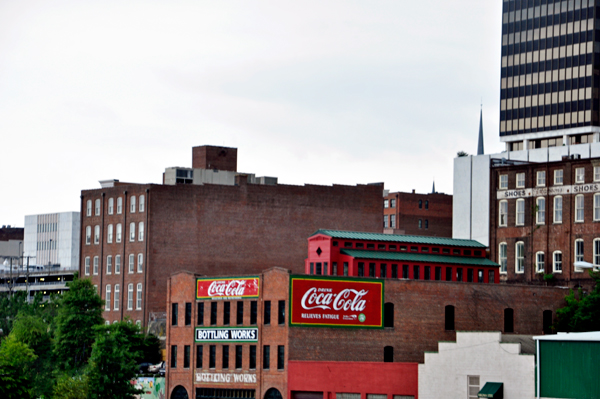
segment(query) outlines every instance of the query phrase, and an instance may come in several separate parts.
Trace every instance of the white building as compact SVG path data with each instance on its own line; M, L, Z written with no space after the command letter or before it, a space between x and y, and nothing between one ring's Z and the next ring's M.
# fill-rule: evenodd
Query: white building
M425 363L418 366L418 373L419 399L459 398L472 399L477 399L479 393L487 383L502 383L503 390L505 399L533 399L535 395L535 361L533 340L531 336L503 335L499 332L457 332L456 342L438 342L438 352L425 353Z
M29 256L29 265L45 266L52 265L63 270L76 270L79 266L80 218L80 212L65 212L61 213L38 215L33 215L25 216L24 245L24 266Z

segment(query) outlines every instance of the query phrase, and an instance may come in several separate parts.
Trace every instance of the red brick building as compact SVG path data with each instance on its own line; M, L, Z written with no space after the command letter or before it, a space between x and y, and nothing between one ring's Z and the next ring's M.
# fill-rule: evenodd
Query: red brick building
M305 262L305 273L312 275L351 276L359 277L398 278L420 280L428 280L488 283L499 283L499 265L486 258L486 247L477 241L446 238L328 230L318 230L308 240L308 257Z
M492 164L490 180L490 244L491 258L501 264L500 280L507 283L554 284L591 288L592 281L587 271L574 266L575 261L584 261L600 266L600 159L574 159L564 158L561 162L533 163L518 162L508 165L497 162Z
M387 233L442 237L452 237L452 195L434 192L427 194L422 194L416 193L413 189L413 193L402 192L390 193L384 196L383 200L384 204L384 232Z
M350 398L363 399L400 396L417 398L417 363L423 362L425 351L436 351L438 341L454 341L457 331L501 331L508 334L540 334L547 331L557 308L564 306L565 290L553 287L498 284L469 284L457 282L295 275L281 268L273 268L254 275L210 278L183 272L173 275L168 281L167 372L166 394L168 398L198 397L208 399L223 397L325 399L345 393ZM248 291L239 291L240 281L247 281ZM360 317L351 317L352 311Z
M382 185L334 186L263 184L251 184L247 174L238 174L230 185L197 183L183 177L172 185L122 183L117 181L103 182L103 188L81 191L81 223L80 276L92 278L106 304L104 316L108 322L128 317L145 326L152 320L165 318L166 282L171 274L180 270L209 275L259 272L266 267L281 266L301 273L307 249L306 237L321 227L380 232ZM205 172L214 180L219 175L230 176L237 164L236 149L217 147L195 147L193 151L193 165L198 167L195 178ZM204 168L226 168L223 172Z

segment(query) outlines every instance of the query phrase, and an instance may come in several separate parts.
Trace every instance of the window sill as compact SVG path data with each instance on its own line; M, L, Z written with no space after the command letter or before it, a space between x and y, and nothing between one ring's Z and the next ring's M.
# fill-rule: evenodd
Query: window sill
M524 274L524 271L515 271L515 274Z
M554 273L552 274L562 274L562 271L556 270L552 272Z
M575 220L574 223L584 223L584 221L582 220Z

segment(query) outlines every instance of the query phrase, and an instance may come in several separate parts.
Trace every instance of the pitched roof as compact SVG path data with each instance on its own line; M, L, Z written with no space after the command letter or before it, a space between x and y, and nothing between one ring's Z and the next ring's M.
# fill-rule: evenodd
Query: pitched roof
M436 245L463 247L480 248L484 249L486 246L476 241L472 240L437 237L406 235L387 234L364 232L342 231L320 229L314 233L311 237L320 234L326 235L333 238L366 240L375 241L419 244Z
M346 249L341 249L340 254L348 255L360 259L371 259L395 261L417 262L424 263L455 264L455 265L499 267L500 265L488 259L479 257L473 257L453 256L429 254L418 253L396 252Z

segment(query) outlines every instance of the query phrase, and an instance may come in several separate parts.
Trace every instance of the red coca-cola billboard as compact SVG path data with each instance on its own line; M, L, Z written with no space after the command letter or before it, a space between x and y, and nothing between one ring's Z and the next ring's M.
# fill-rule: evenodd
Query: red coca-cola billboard
M316 326L339 327L368 328L383 328L383 306L384 284L383 280L368 280L364 279L306 276L291 276L290 281L290 326Z
M257 298L259 295L259 277L244 277L230 278L197 278L197 292L196 299L200 300L213 299L215 300L224 299L222 300L249 298Z

